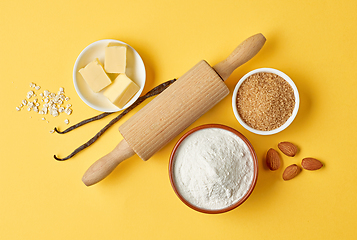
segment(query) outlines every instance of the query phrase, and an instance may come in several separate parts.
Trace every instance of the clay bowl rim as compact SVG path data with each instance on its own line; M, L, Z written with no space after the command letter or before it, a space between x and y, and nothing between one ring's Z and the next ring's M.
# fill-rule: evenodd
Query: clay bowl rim
M175 193L182 202L186 205L192 209L202 213L211 214L215 214L224 213L232 210L236 208L245 202L254 190L257 181L258 173L258 161L256 153L253 147L247 138L243 134L236 130L232 128L225 125L219 124L204 124L206 125L201 125L194 128L185 133L177 142L174 147L172 151L170 156L169 167L169 176L171 185ZM244 141L248 147L253 159L254 167L254 174L252 182L247 192L240 200L229 206L225 208L212 210L208 209L201 208L194 205L187 201L180 193L177 189L174 179L174 172L173 174L174 166L174 157L177 150L181 143L190 135L195 132L204 129L208 128L218 128L230 131L236 135Z

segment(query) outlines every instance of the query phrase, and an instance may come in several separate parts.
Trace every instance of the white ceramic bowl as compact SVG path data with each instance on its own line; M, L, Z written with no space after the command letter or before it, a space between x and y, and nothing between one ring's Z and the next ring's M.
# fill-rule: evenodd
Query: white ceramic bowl
M106 112L114 112L119 111L125 109L135 102L141 94L144 88L146 79L146 75L145 66L142 59L135 49L123 42L117 40L109 39L100 40L93 43L86 47L79 55L75 63L73 71L73 76L74 86L79 97L89 106L99 111ZM115 42L127 45L127 65L126 72L127 76L135 82L140 88L140 89L135 95L123 108L119 108L110 102L103 94L103 90L98 93L93 92L89 87L81 75L78 71L96 58L98 58L102 64L104 62L105 52L105 48L110 42Z
M235 87L232 98L232 106L234 114L239 123L246 129L251 132L260 135L271 135L280 132L285 129L292 123L296 116L299 108L299 101L300 103L299 93L297 88L295 84L288 75L278 70L271 68L260 68L252 71L243 76L239 81ZM254 74L261 72L265 72L272 73L276 74L284 79L289 83L292 88L294 92L295 100L295 104L294 109L291 116L290 117L285 123L278 128L268 131L263 131L255 129L249 126L243 121L238 112L236 102L237 94L240 87L243 82L250 76Z

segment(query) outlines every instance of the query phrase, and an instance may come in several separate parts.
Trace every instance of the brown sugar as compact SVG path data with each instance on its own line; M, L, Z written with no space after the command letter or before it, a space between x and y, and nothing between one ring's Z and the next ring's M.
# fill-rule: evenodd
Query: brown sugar
M243 82L238 91L236 103L238 112L243 121L249 126L257 130L268 131L278 128L286 122L292 114L295 104L295 98L293 89L285 79L273 73L261 72L263 73L257 73L250 76Z

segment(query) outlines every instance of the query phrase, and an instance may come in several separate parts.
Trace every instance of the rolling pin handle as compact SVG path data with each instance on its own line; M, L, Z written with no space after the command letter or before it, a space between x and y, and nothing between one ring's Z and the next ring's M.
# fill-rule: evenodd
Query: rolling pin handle
M255 56L263 46L266 40L266 38L260 33L252 36L243 41L226 59L213 66L215 70L221 77L225 81L231 75L234 70Z
M90 186L100 181L106 177L115 169L118 164L134 155L135 153L125 140L123 139L112 151L103 157L98 160L93 164L90 167L85 173L82 178L83 183L87 186Z

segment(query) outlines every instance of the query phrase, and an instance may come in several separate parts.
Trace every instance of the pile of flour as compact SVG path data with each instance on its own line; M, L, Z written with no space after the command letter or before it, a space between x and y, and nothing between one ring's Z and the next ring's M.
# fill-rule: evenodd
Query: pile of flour
M207 128L195 132L190 135L181 143L176 152L174 158L174 179L177 189L184 198L193 205L203 209L216 210L225 208L240 200L247 192L252 184L254 173L254 165L252 156L246 143L236 135L229 131L219 128Z

